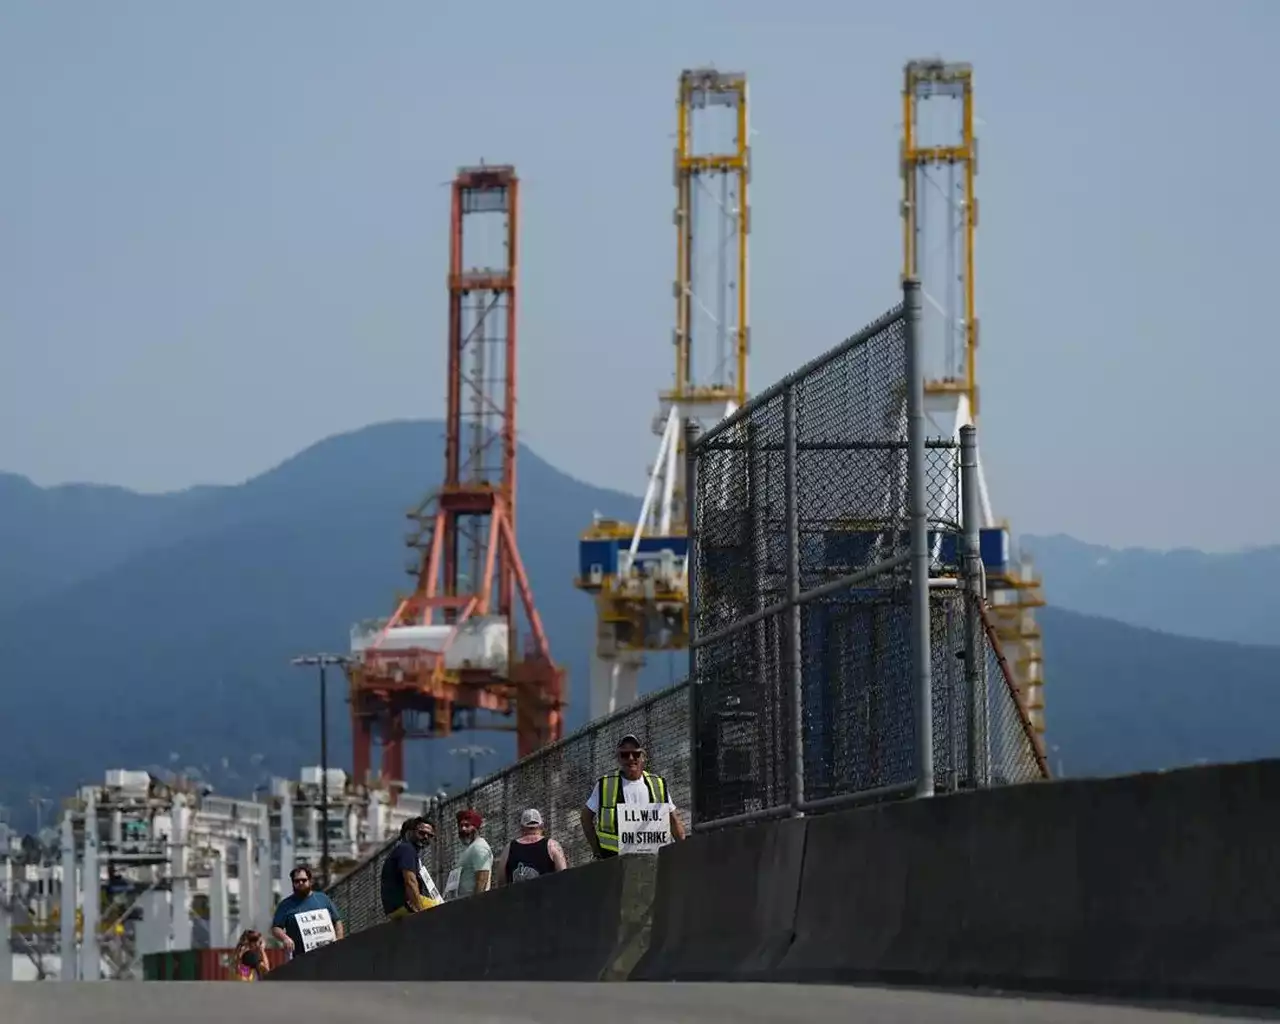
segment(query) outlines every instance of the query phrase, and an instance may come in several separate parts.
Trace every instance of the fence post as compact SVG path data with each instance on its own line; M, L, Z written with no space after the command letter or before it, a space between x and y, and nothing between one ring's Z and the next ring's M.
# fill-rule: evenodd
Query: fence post
M980 510L976 430L971 424L960 427L961 490L963 534L963 565L965 609L965 663L966 685L970 706L968 774L970 787L986 787L989 783L989 737L987 723L989 711L985 673L986 663L978 603L985 598L985 579L980 547Z
M785 626L790 717L790 755L792 816L803 816L802 806L805 800L803 707L802 621L800 571L800 539L797 482L798 431L794 385L788 385L783 392L784 412L784 462L786 537L786 580L788 605Z
M697 790L698 770L698 701L699 697L696 638L697 578L697 517L698 465L696 448L699 431L696 421L691 418L684 425L686 538L687 538L686 584L688 648L688 675L689 787L688 829L691 833L697 820L698 796Z
M770 646L769 618L757 618L749 628L751 655L745 660L750 670L744 671L757 695L759 711L754 720L754 732L764 776L756 780L761 798L767 803L786 804L790 788L790 765L786 757L787 737L787 686L783 668L786 646L782 631L776 629ZM761 447L760 426L755 417L748 417L740 425L745 446L741 462L734 470L746 484L744 509L750 541L750 614L761 615L773 603L768 589L769 545L768 457Z
M947 764L947 792L956 793L960 788L959 744L960 718L962 711L961 681L957 679L957 675L953 661L946 657L953 652L955 618L953 605L949 603L943 606L944 623L943 627L942 648L944 652L945 678L945 695L947 710L948 759Z
M913 276L903 280L903 306L906 379L908 490L910 533L911 654L916 705L917 797L928 797L934 794L934 773L931 627L929 598L928 497L926 489L924 387L919 331L921 316L920 281Z
M433 879L438 878L442 865L441 860L443 856L442 850L443 822L443 803L438 794L429 797L429 804L426 815L431 819L436 839L433 843L431 852L433 865L432 875Z

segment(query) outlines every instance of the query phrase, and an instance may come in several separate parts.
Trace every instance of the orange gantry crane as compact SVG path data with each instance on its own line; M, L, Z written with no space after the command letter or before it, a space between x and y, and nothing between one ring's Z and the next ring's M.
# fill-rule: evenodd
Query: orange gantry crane
M347 669L353 730L353 767L356 780L370 782L374 741L381 741L381 779L404 781L404 744L407 739L441 737L466 729L515 730L519 757L561 738L566 672L554 663L516 542L518 177L511 165L461 168L453 181L450 238L447 418L444 484L408 516L416 523L408 543L415 551L415 587L389 618L354 626ZM483 267L467 263L468 223L501 219L500 248ZM517 620L517 595L527 633L522 651Z

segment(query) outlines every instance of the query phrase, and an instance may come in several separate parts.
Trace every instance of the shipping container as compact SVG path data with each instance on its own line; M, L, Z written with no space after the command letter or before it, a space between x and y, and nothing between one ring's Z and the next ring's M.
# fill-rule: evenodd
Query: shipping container
M143 961L143 976L146 981L201 981L236 980L233 970L234 948L205 948L144 955ZM267 948L268 966L273 970L287 962L286 952L281 948Z

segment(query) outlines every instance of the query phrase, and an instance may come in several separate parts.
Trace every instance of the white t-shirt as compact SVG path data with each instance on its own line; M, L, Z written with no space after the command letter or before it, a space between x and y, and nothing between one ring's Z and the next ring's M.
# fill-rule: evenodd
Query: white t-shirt
M641 777L635 780L621 779L621 793L620 802L630 804L648 804L652 802L645 780ZM598 814L599 806L600 786L598 781L593 787L586 802L586 808L594 814ZM669 801L661 806L669 811L674 810L674 805Z
M444 894L446 900L475 894L476 889L476 874L481 871L492 871L494 858L490 845L484 837L477 836L463 850L447 879Z

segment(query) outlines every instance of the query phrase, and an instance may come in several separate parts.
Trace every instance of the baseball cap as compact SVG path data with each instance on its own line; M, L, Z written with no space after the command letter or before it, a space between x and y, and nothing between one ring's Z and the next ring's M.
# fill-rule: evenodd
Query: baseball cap
M619 740L617 745L619 749L624 745L629 743L633 744L637 747L642 748L643 745L638 737L633 733L628 733Z
M528 808L521 813L520 820L521 827L529 827L540 826L544 823L539 810L535 808Z

